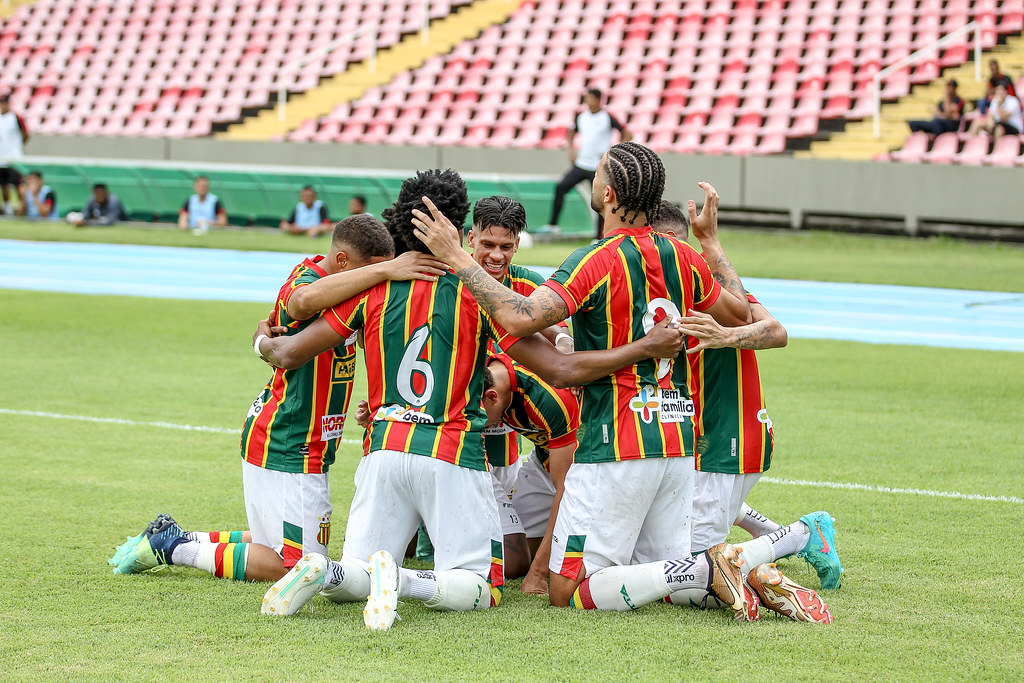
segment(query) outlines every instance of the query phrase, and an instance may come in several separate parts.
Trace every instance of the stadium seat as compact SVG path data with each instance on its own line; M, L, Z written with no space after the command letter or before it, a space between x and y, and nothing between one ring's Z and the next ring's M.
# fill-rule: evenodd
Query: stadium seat
M1011 136L1007 135L1000 138L995 144L991 154L984 160L988 165L1008 167L1013 166L1020 156L1021 152L1021 144L1019 136Z
M929 150L923 154L920 160L926 163L937 164L950 164L958 151L960 142L957 133L953 132L948 132L937 136Z
M961 150L952 159L953 163L964 165L978 165L982 164L984 159L987 155L990 142L988 136L973 136L968 139Z
M899 150L892 152L891 156L893 160L905 163L919 163L927 151L929 143L929 137L927 133L918 131L911 134L908 138L903 147Z

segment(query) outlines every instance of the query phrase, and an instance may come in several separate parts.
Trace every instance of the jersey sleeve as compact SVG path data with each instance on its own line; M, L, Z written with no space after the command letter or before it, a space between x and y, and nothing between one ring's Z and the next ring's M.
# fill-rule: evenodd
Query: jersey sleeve
M56 195L55 191L51 189L43 198L43 202L48 208L52 209L56 202Z
M297 211L294 207L293 209L289 215L286 219L286 222L294 224L296 221L296 215Z
M23 137L27 137L29 133L23 117L19 115L16 115L16 120L21 133Z
M320 219L322 223L330 223L329 215L327 209L325 205L321 204L319 211L320 215Z
M226 212L225 208L221 203L219 199L215 202L215 215L219 215Z
M603 282L610 269L606 250L604 246L586 246L578 249L571 254L544 285L555 291L566 304L570 316L580 309L585 308L588 300Z
M333 329L344 337L348 338L356 331L364 326L364 314L369 295L371 290L367 290L360 295L339 304L325 311L323 315Z
M280 296L281 304L286 308L291 297L295 291L320 279L318 275L311 269L307 268L304 272L289 280L282 289Z
M617 118L609 114L609 118L611 127L615 130L619 131L621 133L623 132L624 128Z

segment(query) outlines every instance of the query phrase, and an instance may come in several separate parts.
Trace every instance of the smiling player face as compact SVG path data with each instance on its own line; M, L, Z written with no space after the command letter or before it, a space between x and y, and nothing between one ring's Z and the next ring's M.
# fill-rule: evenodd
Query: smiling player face
M488 226L480 230L474 229L469 232L468 239L474 258L488 274L500 281L505 277L514 254L518 247L519 239L508 229L498 226Z

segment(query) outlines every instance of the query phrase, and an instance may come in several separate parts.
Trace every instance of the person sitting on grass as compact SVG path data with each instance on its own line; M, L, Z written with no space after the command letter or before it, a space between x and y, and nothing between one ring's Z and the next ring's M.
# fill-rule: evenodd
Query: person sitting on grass
M280 229L288 234L303 235L314 237L332 231L333 227L328 215L327 207L319 200L313 187L307 185L300 191L300 199L288 217L280 222Z
M92 196L81 212L70 212L67 216L67 221L77 227L96 226L110 226L119 221L127 219L127 214L118 197L110 193L107 186L101 182L94 186Z
M183 230L214 226L223 227L228 224L226 211L216 195L209 193L210 183L208 176L201 176L196 177L193 185L194 193L188 198L179 212L178 227Z

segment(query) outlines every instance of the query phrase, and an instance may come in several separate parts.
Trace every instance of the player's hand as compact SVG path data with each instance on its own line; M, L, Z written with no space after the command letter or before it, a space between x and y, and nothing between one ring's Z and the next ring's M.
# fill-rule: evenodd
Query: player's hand
M686 350L688 355L694 354L709 348L721 348L731 346L732 342L732 331L721 326L711 315L690 309L687 316L676 319L678 325L685 335L698 339L699 344Z
M364 429L368 428L370 420L369 419L370 415L367 400L360 400L358 403L357 410L354 417L356 424Z
M652 358L675 358L684 349L686 342L685 337L679 326L675 325L671 317L666 317L652 328L643 339L648 356Z
M269 318L259 321L256 331L254 332L252 340L254 345L257 337L261 335L264 335L271 338L285 334L287 331L287 327L283 326L274 326Z
M409 251L402 254L388 262L388 278L392 280L415 280L436 281L438 277L444 274L447 270L445 263L429 255L414 251Z
M531 571L523 579L520 589L524 594L542 596L548 595L548 586L546 578L543 574L538 575Z
M713 240L717 239L719 196L715 188L706 182L702 181L697 184L702 188L705 194L705 201L700 214L696 214L696 204L694 200L689 200L687 206L692 234L700 242L706 239Z
M421 198L428 209L430 216L416 208L412 213L414 217L412 222L415 227L415 234L431 251L438 258L447 263L451 262L458 252L465 253L462 248L459 232L449 219L443 215L429 198L425 196Z

